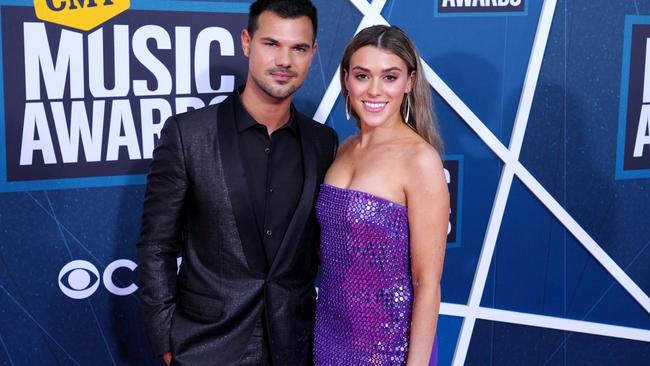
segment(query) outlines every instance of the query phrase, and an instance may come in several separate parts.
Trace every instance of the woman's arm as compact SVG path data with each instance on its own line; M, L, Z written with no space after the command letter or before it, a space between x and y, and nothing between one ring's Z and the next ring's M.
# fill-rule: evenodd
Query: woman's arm
M435 150L428 146L424 148L419 148L408 166L407 181L405 185L408 213L410 236L411 264L414 298L411 320L411 326L407 366L428 365L434 341L441 297L440 283L445 252L449 212L449 195L441 159Z

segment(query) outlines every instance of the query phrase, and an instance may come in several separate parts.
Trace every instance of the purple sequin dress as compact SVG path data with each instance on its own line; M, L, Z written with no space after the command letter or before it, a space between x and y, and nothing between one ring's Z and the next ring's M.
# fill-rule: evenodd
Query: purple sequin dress
M316 207L316 212L321 228L321 275L317 306L315 338L315 364L320 366L331 365L405 365L408 354L408 345L413 294L410 267L409 236L407 210L405 206L364 192L322 184ZM431 365L437 364L436 346Z

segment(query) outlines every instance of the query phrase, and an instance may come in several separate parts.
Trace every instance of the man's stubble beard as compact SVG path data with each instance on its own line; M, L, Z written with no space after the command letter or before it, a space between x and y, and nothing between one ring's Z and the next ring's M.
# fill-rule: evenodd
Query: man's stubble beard
M269 96L276 99L285 99L289 97L295 93L301 85L287 85L286 89L282 86L274 86L259 79L252 75L253 82L265 93Z

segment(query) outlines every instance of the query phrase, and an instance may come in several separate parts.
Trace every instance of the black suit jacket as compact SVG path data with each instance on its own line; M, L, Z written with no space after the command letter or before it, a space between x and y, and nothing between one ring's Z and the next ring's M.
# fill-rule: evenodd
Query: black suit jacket
M338 142L336 134L332 129L296 112L304 164L304 181L300 200L273 263L266 263L265 252L256 225L238 145L232 96L220 104L171 117L164 125L159 143L154 152L147 183L140 240L138 244L140 291L145 322L154 350L159 354L171 351L177 364L200 365L236 365L247 344L256 322L264 311L270 343L270 351L274 365L307 365L312 363L313 329L315 313L314 280L317 268L317 247L319 232L314 213L314 203L326 171L334 158ZM180 252L183 259L177 276L177 256Z

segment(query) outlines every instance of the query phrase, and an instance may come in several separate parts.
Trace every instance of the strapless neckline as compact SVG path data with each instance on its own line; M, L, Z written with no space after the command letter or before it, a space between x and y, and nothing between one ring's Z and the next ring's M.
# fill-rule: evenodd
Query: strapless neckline
M375 195L364 191L348 188L344 188L336 186L326 183L322 183L320 188L327 187L337 191L346 192L350 192L364 196L371 199L389 204L395 206L404 210L408 210L407 209L406 205L396 202L392 200Z

